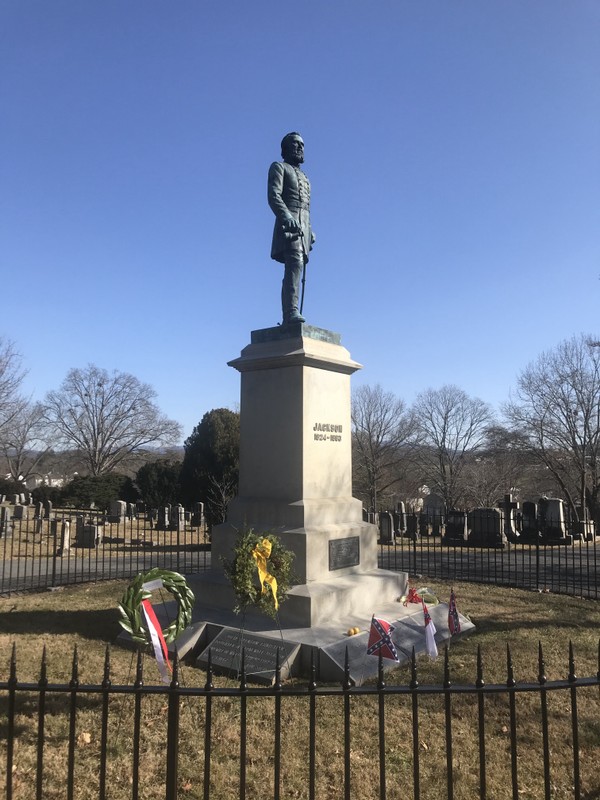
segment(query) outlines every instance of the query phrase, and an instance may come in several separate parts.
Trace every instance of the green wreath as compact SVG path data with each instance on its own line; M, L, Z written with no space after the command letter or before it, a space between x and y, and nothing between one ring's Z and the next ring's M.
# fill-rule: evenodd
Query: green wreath
M251 530L239 535L233 550L233 560L222 559L225 573L231 583L236 596L237 602L233 610L237 613L244 610L249 606L253 606L275 619L277 614L277 605L285 601L292 581L292 572L291 568L294 554L283 546L279 538L271 534L258 534ZM252 553L262 547L266 539L270 544L270 552L265 562L269 577L275 578L277 589L275 598L270 584L266 581L261 588L256 558Z
M121 615L120 624L132 637L135 642L142 644L149 644L148 631L142 621L142 614L140 610L141 602L152 597L152 592L143 588L146 583L161 580L164 588L176 599L178 606L178 612L176 617L162 632L167 644L175 640L180 633L188 626L192 618L192 611L195 599L194 594L188 586L184 577L178 573L156 567L145 573L140 573L128 587L118 607Z

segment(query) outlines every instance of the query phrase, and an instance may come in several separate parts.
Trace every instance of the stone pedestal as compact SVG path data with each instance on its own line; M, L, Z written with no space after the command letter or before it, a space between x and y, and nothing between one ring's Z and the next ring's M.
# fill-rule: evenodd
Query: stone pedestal
M250 528L279 535L284 545L295 553L293 569L298 582L279 611L282 624L309 627L321 624L337 609L371 609L404 593L407 575L377 569L377 527L363 521L361 501L352 498L350 376L361 367L340 344L340 335L300 323L252 332L251 344L229 365L241 372L240 470L239 495L229 506L227 522L212 531L212 595L214 602L230 609L234 601L230 586L223 576L222 559L230 558L238 531Z

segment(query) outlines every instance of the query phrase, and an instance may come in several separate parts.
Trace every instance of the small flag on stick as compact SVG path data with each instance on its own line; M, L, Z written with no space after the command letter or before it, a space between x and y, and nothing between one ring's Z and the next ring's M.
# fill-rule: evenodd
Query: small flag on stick
M423 607L425 626L425 630L426 650L431 659L437 658L438 653L437 644L436 646L435 637L436 629L425 603L423 601Z
M460 633L461 629L460 621L457 609L455 594L452 588L450 598L448 609L448 627L451 635Z
M382 657L399 662L399 657L395 647L392 641L391 635L395 628L388 622L382 619L378 619L374 615L372 619L367 650L367 655L377 655L381 652Z

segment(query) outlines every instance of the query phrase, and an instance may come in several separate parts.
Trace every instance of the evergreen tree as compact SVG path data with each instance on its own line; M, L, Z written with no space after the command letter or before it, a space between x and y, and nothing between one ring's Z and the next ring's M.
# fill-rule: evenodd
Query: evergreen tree
M224 521L227 500L236 494L239 472L240 415L224 407L207 412L184 444L185 454L181 471L181 484L184 504L189 505L197 501L203 501L205 505L205 515L210 526Z

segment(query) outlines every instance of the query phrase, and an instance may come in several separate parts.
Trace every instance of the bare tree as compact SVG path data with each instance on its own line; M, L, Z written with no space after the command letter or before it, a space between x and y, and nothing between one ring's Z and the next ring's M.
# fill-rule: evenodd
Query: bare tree
M419 455L424 479L433 491L441 495L448 508L458 507L465 499L465 487L461 479L469 458L485 443L487 430L495 419L490 406L481 399L471 397L455 385L446 385L439 389L428 389L418 395L413 408L423 442Z
M43 416L44 412L42 404L21 403L15 413L9 425L6 425L0 433L0 451L4 457L8 471L14 481L25 480L34 474L39 474L50 447L44 436L45 428Z
M461 477L461 484L466 507L494 507L509 490L520 497L523 489L530 491L532 473L538 465L532 464L531 456L524 450L522 438L500 425L492 425L487 429L485 439L480 448L473 453L466 456L466 461Z
M90 364L85 369L70 369L59 391L49 391L44 404L44 418L59 443L66 447L75 447L80 451L91 474L100 475L113 471L116 467L131 459L148 445L171 445L181 437L181 426L163 415L153 400L157 393L147 384L142 383L132 375L116 371L110 372Z
M600 521L600 350L591 337L579 336L562 342L555 349L544 352L518 375L516 397L504 406L504 412L511 426L524 438L530 451L554 476L573 512L577 516L577 507L589 509L593 518Z
M352 412L353 462L355 491L369 499L370 507L376 511L382 495L390 490L404 478L412 448L416 428L413 416L407 409L404 401L390 392L385 392L379 384L374 387L362 386L354 392L352 402Z
M21 408L24 402L19 393L20 387L25 374L21 364L21 359L12 342L4 337L0 337L0 435L5 431Z
M227 512L229 504L237 494L237 480L219 479L212 475L208 477L209 483L209 488L207 498L208 503L211 505L212 515L216 521L215 524L225 523L227 516Z

